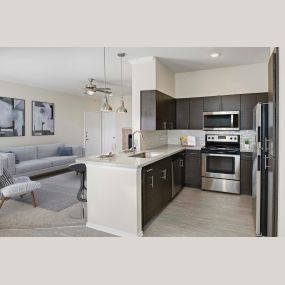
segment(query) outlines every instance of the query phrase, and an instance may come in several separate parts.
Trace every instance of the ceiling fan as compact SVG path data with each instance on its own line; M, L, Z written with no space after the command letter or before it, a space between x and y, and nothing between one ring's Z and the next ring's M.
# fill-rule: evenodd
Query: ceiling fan
M112 92L110 88L98 88L95 83L95 79L91 78L88 79L89 82L86 84L84 89L85 91L84 93L91 96L95 94L97 92L101 92L107 94L111 94Z

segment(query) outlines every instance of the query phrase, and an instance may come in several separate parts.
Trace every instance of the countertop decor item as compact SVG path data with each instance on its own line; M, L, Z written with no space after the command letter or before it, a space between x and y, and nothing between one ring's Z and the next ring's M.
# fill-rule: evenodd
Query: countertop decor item
M250 147L250 140L249 139L245 139L244 142L244 147L245 149L249 149Z

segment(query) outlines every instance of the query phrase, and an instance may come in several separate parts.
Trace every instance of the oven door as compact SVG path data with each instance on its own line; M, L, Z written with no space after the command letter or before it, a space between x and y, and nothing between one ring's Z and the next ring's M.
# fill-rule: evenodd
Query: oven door
M240 155L219 154L207 153L202 153L202 176L205 177L236 180L240 180Z

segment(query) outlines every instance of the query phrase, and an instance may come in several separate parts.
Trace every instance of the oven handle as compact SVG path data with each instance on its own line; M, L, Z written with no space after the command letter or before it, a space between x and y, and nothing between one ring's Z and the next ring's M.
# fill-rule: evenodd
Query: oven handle
M218 154L206 153L202 153L203 156L214 156L227 157L231 157L238 158L241 156L239 155L225 154Z

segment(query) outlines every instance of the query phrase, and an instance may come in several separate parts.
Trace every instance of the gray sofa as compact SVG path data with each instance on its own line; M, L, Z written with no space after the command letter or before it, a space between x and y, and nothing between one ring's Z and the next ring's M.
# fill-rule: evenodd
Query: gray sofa
M4 167L8 169L12 175L17 176L33 176L42 174L63 169L67 168L71 164L75 162L76 158L84 156L84 147L77 145L67 145L59 143L54 144L38 145L18 147L11 147L0 150L0 155L3 160ZM72 147L73 155L71 156L57 156L58 148L63 146ZM20 162L17 165L15 159L15 154ZM10 151L11 153L6 153Z

